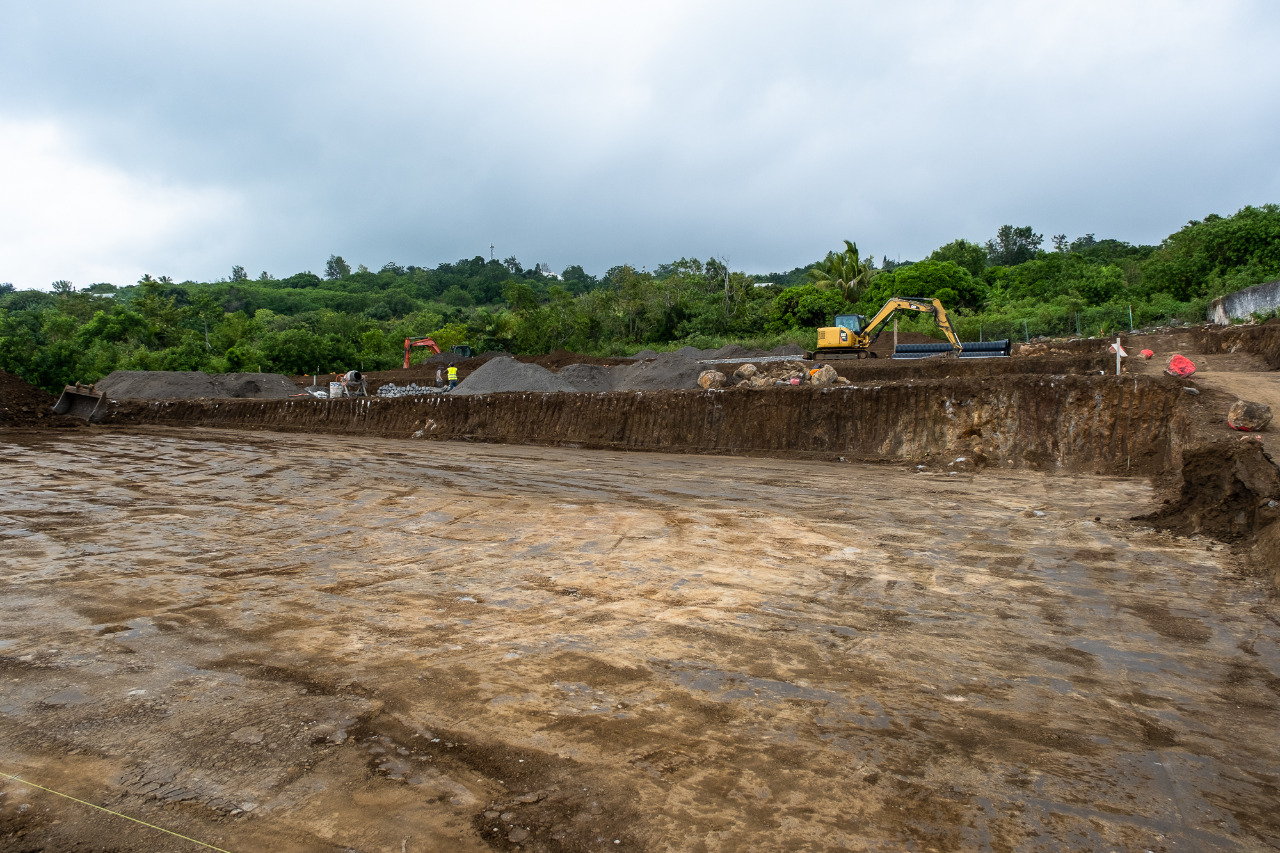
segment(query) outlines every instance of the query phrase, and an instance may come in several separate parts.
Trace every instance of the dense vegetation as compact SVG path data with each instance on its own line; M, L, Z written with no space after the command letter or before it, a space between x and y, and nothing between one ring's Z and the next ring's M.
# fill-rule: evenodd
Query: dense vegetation
M845 310L872 315L889 296L937 297L951 310L963 339L1109 333L1134 326L1202 320L1209 299L1280 276L1280 205L1267 205L1189 223L1157 246L1136 246L1114 239L1052 237L1048 251L1032 228L1005 226L984 245L958 239L915 263L875 263L850 242L812 266L758 277L729 269L719 260L682 259L648 270L619 265L598 278L573 265L556 277L544 268L525 269L514 257L501 262L478 257L429 269L388 263L375 273L331 255L322 276L305 271L279 280L266 274L251 280L238 265L227 280L203 283L145 276L134 285L53 283L52 291L20 290L0 283L0 367L51 391L70 381L94 381L116 368L299 373L392 368L401 364L404 338L431 335L443 348L466 342L477 349L532 353L562 348L584 353L623 354L645 347L712 346L731 341L768 346L787 341L813 346L814 330ZM932 331L918 320L907 320L907 328Z

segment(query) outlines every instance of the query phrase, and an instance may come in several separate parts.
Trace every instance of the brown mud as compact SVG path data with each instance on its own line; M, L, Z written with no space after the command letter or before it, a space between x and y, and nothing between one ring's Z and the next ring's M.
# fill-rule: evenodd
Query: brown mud
M0 770L235 853L427 853L431 851L1047 851L1266 851L1279 845L1280 612L1258 578L1242 575L1228 549L1124 520L1154 496L1143 479L990 470L972 478L882 466L377 439L152 428L0 434L7 474L0 482L0 576L7 612L0 629ZM16 851L182 851L198 847L0 777L0 849Z
M982 466L1150 475L1178 469L1186 421L1181 407L1185 397L1180 386L1155 377L1009 376L998 382L961 378L820 388L584 394L579 393L456 395L392 399L265 401L120 401L109 406L104 425L188 425L406 437L416 432L422 438L696 453L842 456L851 459L947 463L960 456Z

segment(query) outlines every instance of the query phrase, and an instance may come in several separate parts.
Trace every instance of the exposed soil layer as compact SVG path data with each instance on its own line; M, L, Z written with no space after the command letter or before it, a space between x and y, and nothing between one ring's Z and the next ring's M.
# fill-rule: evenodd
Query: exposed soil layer
M209 374L198 371L133 371L117 370L95 383L96 389L115 399L186 399L219 398L274 399L286 398L299 392L294 381L280 374L260 373L243 373Z
M45 391L29 384L15 375L0 370L0 427L35 426L45 426L59 428L74 428L85 425L82 420L55 415L51 410L57 398Z
M1124 519L1153 499L1145 480L997 471L970 477L817 461L698 457L376 439L153 428L0 434L6 472L0 480L0 770L235 853L483 853L489 851L672 853L1164 851L1265 851L1279 847L1280 602L1220 544L1186 540ZM183 853L203 848L0 776L0 849L17 853Z
M1114 373L1114 359L1104 355L1090 354L1040 357L1036 358L989 358L979 359L933 358L912 360L872 359L827 361L840 375L853 381L897 381L913 379L937 379L949 377L977 378L1016 375L1098 375L1104 373Z
M1269 322L1266 324L1253 326L1211 327L1196 330L1194 337L1202 353L1212 353L1242 352L1260 355L1271 369L1280 369L1280 323Z
M1163 509L1140 519L1187 534L1202 533L1225 541L1251 540L1259 530L1280 518L1280 471L1257 439L1246 437L1220 440L1185 450L1181 469L1182 485L1178 499L1169 501Z
M417 433L426 438L704 453L820 454L858 459L904 459L945 463L959 454L979 465L1058 470L1155 474L1178 468L1181 441L1187 429L1181 387L1154 377L1010 376L998 382L961 378L823 388L587 394L553 393L354 400L120 402L109 407L103 424L177 424L392 436Z

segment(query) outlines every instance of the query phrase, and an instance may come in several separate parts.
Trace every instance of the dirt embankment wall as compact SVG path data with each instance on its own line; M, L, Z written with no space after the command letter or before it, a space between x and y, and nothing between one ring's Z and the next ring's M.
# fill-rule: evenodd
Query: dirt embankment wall
M992 358L976 359L934 358L914 360L869 359L865 360L843 360L829 362L839 375L854 381L886 381L916 379L935 379L955 377L976 378L1034 374L1041 375L1114 373L1114 356L1103 355L1101 346L1096 346L1098 353L1086 355L1052 356L1033 358ZM724 365L722 369L730 375L738 365Z
M622 392L595 394L529 393L389 399L254 401L249 400L122 402L113 404L103 423L212 426L306 432L406 436L418 432L425 438L702 453L821 454L864 460L904 459L948 462L960 454L982 465L1099 472L1163 473L1181 464L1178 447L1188 427L1180 388L1150 377L1010 376L999 383L966 378L839 387L762 390Z
M1273 321L1263 325L1243 326L1220 329L1198 329L1193 332L1196 344L1203 353L1243 352L1259 355L1273 369L1280 369L1280 323Z

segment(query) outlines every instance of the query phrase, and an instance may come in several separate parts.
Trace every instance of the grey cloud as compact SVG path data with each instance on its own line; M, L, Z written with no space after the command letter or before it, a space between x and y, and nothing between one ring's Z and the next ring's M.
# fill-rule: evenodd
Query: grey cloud
M918 257L957 236L984 239L1002 222L1028 223L1047 233L1092 231L1134 241L1156 241L1189 218L1280 199L1280 171L1274 156L1280 123L1280 72L1270 57L1280 29L1280 13L1265 3L1174 4L1036 3L829 3L797 5L718 3L661 5L471 4L466 9L347 5L94 3L6 12L0 72L0 115L51 118L73 129L91 155L131 172L174 182L224 187L244 197L247 220L153 251L178 277L215 278L236 262L281 273L319 266L331 251L358 262L436 263L486 252L491 240L503 255L599 270L619 262L653 265L682 256L727 255L735 266L764 272L806 263L849 236L877 255Z

